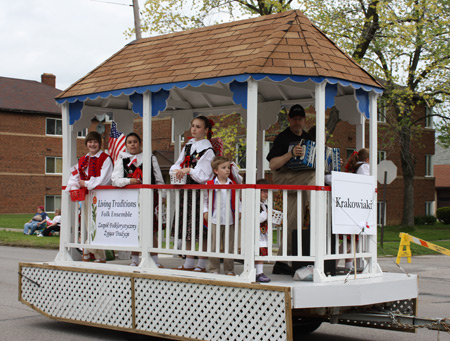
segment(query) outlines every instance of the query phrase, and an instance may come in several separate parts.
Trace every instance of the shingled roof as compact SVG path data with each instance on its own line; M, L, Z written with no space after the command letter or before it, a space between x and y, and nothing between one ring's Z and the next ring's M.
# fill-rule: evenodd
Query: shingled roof
M212 26L139 40L129 44L58 96L62 98L143 86L244 74L271 74L321 77L330 77L381 88L381 85L329 39L300 11L290 11L282 13Z
M19 112L50 113L61 114L61 109L56 105L54 98L62 91L51 86L35 81L11 78L4 77L0 77L0 110Z

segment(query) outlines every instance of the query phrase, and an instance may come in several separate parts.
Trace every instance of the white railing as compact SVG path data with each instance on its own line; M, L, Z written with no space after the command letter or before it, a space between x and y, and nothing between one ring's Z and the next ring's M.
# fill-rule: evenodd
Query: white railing
M82 204L80 214L72 214L74 227L71 232L71 241L60 247L73 248L80 248L146 252L150 253L227 258L245 261L244 269L239 278L244 281L254 281L254 261L274 262L279 261L306 262L313 263L318 270L315 281L328 281L339 280L339 276L325 276L323 261L334 262L340 261L343 267L344 259L355 259L354 247L356 247L356 258L365 260L359 262L364 271L357 278L371 277L378 274L376 263L376 248L368 247L376 241L376 236L360 236L358 241L346 236L338 237L331 233L330 187L300 186L247 185L143 185L131 186L120 190L125 191L138 188L140 192L139 243L133 246L125 246L118 243L113 245L90 245L88 235L88 227L91 223L88 214L92 200L90 193ZM226 212L230 211L231 195L235 196L236 207L234 217L226 213L224 248L220 249L221 241L217 232L215 252L212 251L212 232L211 219L213 190L226 189ZM268 189L268 256L259 256L259 235L260 193L261 189ZM288 196L294 189L297 200L297 225L302 233L297 233L292 252L288 250L288 239L293 237L288 232ZM159 190L155 205L150 203L151 207L157 207L157 225L155 233L147 233L153 230L153 219L144 220L143 216L152 217L155 209L144 209L144 196L152 202L155 189ZM310 193L309 209L310 213L310 226L305 230L302 207L302 190ZM277 205L283 216L281 225L274 225L272 217L276 196L281 196L282 208L279 199ZM187 236L188 232L187 223L189 215L193 226L198 225L199 236L193 227L189 238L193 241L188 247ZM208 222L204 226L203 215L203 204L208 194ZM316 215L318 205L323 205L326 219L319 220ZM245 215L253 215L254 226L249 231L244 222L248 221ZM217 216L220 216L221 196L216 194ZM238 213L239 202L245 207L254 207L253 210ZM229 233L234 233L234 243L229 247ZM95 191L110 191L114 187L101 187ZM303 249L305 245L309 246L309 254ZM78 203L73 203L73 209L78 210ZM211 277L211 274L197 274L201 276ZM187 192L193 193L189 201ZM235 229L229 228L232 221ZM273 241L273 230L277 239ZM201 233L206 228L206 236ZM278 252L281 244L283 252ZM320 221L326 222L321 227ZM318 239L324 242L317 243ZM156 271L160 270L152 267Z

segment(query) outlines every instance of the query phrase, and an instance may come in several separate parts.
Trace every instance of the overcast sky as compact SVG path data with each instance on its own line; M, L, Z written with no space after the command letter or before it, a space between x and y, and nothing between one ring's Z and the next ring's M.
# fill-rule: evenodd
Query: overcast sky
M56 77L56 87L63 90L85 75L129 42L123 33L130 27L134 27L132 0L106 0L99 2L92 0L0 0L0 34L1 49L0 76L7 77L40 81L41 73L53 73ZM145 0L139 0L139 4L142 9ZM111 4L109 2L125 4L126 6Z

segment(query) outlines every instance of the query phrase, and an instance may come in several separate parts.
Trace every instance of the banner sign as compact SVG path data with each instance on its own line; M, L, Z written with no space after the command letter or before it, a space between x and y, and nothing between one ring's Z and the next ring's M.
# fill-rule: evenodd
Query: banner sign
M89 236L90 244L94 245L129 246L139 246L139 189L118 189L116 190L93 190L89 192L90 205L89 224Z
M360 175L351 173L337 172L332 172L332 230L333 234L357 234L376 235L377 230L376 219L377 203L375 189L375 180L373 176Z

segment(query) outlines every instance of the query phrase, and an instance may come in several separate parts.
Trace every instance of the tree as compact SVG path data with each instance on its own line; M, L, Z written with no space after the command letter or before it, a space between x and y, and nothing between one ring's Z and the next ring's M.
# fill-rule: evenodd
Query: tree
M401 163L404 181L404 204L402 225L414 225L414 190L415 160L412 145L413 139L420 136L423 127L418 123L426 118L414 116L414 110L418 104L425 104L431 107L440 102L448 102L450 91L450 47L448 43L450 36L450 0L350 0L346 1L322 0L302 0L306 16L312 20L335 42L374 75L384 80L385 90L384 97L387 101L387 106L394 109L386 117L394 144L400 147ZM433 115L441 118L447 123L449 119L449 111L444 109L443 111L434 111Z
M415 160L411 145L415 138L420 137L422 129L419 123L426 118L414 116L414 109L421 103L432 107L438 103L448 103L450 92L450 49L449 45L450 9L450 0L348 0L344 1L326 0L302 0L296 3L317 26L367 70L384 81L387 105L393 109L386 118L389 125L392 145L400 146L401 162L404 181L404 206L402 224L407 225L414 225L414 188ZM291 9L292 0L209 0L186 2L182 0L148 0L143 11L143 30L152 33L165 33L213 24L219 21L233 20L252 15L264 15ZM442 132L448 131L449 113L448 106L432 115L441 117ZM333 107L331 118L327 123L327 135L331 135L339 121L339 112Z
M183 0L147 0L141 13L141 23L143 32L161 34L168 33L206 26L256 15L266 15L291 10L290 6L293 0L219 0L204 0L200 1L194 0L189 1ZM131 36L134 30L130 29L127 34Z

